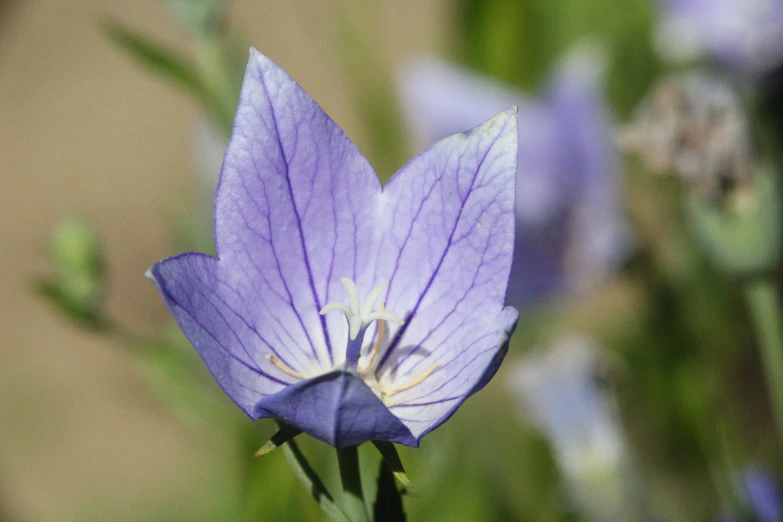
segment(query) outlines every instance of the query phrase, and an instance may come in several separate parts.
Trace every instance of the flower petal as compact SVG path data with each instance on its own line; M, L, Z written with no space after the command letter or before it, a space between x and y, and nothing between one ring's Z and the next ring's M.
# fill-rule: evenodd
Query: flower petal
M355 146L302 88L272 61L252 49L241 95L233 132L226 154L216 198L215 221L216 247L221 263L231 267L226 276L244 299L250 303L248 319L258 327L274 329L289 350L304 353L315 366L324 370L332 369L344 359L347 324L341 314L318 315L327 303L344 300L345 290L340 283L341 276L351 278L361 287L372 284L359 277L377 249L374 219L374 202L381 189L379 180L366 160ZM294 366L294 370L305 373L305 368Z
M399 416L417 438L443 421L470 393L505 342L516 321L516 310L503 308L513 249L514 227L514 187L516 172L517 129L515 111L509 110L471 131L442 140L412 160L391 179L384 190L382 201L387 230L376 267L378 281L389 281L386 308L405 318L405 324L392 330L390 343L380 358L381 381L392 390L431 372L424 380L392 396L390 409Z
M610 119L602 94L605 65L600 54L588 47L577 47L565 59L556 72L547 92L548 107L558 127L558 140L562 172L569 173L560 183L561 187L572 187L570 198L570 254L577 259L566 260L566 285L570 287L579 285L584 286L601 278L626 257L629 248L630 234L620 208L621 182L619 164L612 138Z
M402 109L420 145L428 146L436 141L482 124L490 117L512 106L518 106L521 122L529 109L536 110L536 103L521 92L511 89L487 77L477 74L470 70L431 56L421 55L406 63L397 76Z
M291 386L276 394L265 398L258 403L253 414L254 418L270 417L283 420L306 433L338 448L359 444L373 440L378 440L415 446L416 442L409 429L392 414L359 377L351 373L336 371Z
M402 103L407 118L423 144L427 144L475 124L512 103L520 106L519 123L518 175L516 193L516 247L508 292L509 302L522 304L566 290L586 287L607 273L622 259L628 248L627 226L620 216L617 201L617 170L607 115L600 94L603 67L599 52L580 44L563 61L555 71L543 100L538 101L476 73L433 58L421 58L410 63L399 75Z
M274 353L256 329L245 319L250 311L246 303L224 278L220 272L218 259L202 254L184 254L158 262L147 273L157 286L166 305L189 340L196 349L220 386L249 416L254 406L264 396L277 392L290 382L290 378L266 361L262 353Z

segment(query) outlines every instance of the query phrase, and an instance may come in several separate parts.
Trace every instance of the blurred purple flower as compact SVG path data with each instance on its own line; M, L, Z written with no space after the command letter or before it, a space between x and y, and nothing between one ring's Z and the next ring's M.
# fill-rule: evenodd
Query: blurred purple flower
M594 55L581 48L569 56L555 72L542 99L536 100L475 73L432 57L421 57L408 63L399 73L402 107L421 145L427 145L454 132L471 127L510 104L519 105L519 138L516 212L517 220L515 255L509 289L509 302L522 303L563 291L589 287L611 271L627 252L626 226L619 214L617 165L607 116L600 93L603 67Z
M543 350L539 350L531 354L511 368L510 385L522 408L524 416L533 422L552 443L558 461L568 476L580 476L590 472L591 468L616 469L623 459L625 443L614 396L600 384L601 353L591 341L581 337L565 337L557 340Z
M783 60L783 0L657 0L661 8L661 18L656 37L656 44L663 55L675 59L693 59L705 54L713 56L729 68L739 73L753 77L761 75L779 66Z
M493 375L503 357L518 314L504 302L512 255L514 228L513 208L517 137L515 111L506 111L473 130L443 140L410 161L383 187L365 158L321 108L278 65L252 50L215 201L215 239L218 258L190 252L155 263L149 272L164 301L222 389L252 418L278 418L337 448L377 440L417 446L423 436L446 420L468 396L482 387Z
M597 346L586 338L576 336L559 338L543 349L528 355L510 368L509 381L511 390L520 405L523 418L535 425L551 444L554 458L563 475L571 498L586 520L627 522L640 519L641 515L636 504L637 495L632 478L624 432L621 424L615 396L610 388L602 380L603 355Z
M783 518L783 504L779 485L773 476L761 468L755 467L749 467L742 472L737 483L738 496L744 504L753 522L780 522ZM726 511L719 518L720 522L737 522L745 520L732 511Z

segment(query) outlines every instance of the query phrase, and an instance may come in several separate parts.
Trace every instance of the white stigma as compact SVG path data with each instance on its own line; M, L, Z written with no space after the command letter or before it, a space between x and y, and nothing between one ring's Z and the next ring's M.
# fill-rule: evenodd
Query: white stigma
M372 321L379 320L389 321L399 325L404 323L403 319L391 312L384 309L382 305L375 311L375 306L380 297L385 293L389 285L385 283L376 285L367 296L362 306L357 287L352 280L344 277L341 281L348 295L348 304L341 302L328 303L320 312L321 315L337 310L343 312L348 322L350 339L355 340L359 333L369 325Z

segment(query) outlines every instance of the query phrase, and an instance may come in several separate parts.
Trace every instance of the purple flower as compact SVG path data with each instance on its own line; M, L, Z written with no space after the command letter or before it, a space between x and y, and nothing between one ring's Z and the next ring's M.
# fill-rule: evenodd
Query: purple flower
M377 439L416 447L423 436L446 420L468 396L482 387L492 377L504 355L518 314L504 302L513 249L514 227L513 209L517 135L515 111L508 110L473 130L443 140L410 161L383 187L363 155L313 100L276 64L252 49L215 202L215 239L218 258L190 252L155 263L149 271L167 306L221 387L252 418L278 418L321 440L340 448Z
M783 62L783 3L779 0L658 0L661 7L661 19L655 41L663 55L677 59L694 59L705 53L712 55L732 70L753 77L771 71Z
M600 369L603 353L588 339L576 336L559 338L542 349L528 355L510 369L510 387L521 406L524 416L530 419L552 443L558 462L571 479L581 479L596 471L617 470L625 457L625 442L615 398L610 389L600 383Z
M615 396L611 387L602 377L606 360L599 347L590 340L579 336L559 337L537 351L527 355L510 368L508 375L510 388L519 405L523 418L535 425L550 442L555 460L564 476L568 493L585 520L607 521L636 520L640 513L635 513L637 492L634 486L629 454Z
M593 57L583 52L571 54L554 75L542 100L536 100L477 74L432 57L423 57L411 62L400 71L399 79L402 103L407 117L421 144L431 143L461 129L474 126L504 107L514 104L519 106L519 135L516 215L517 220L515 253L508 296L510 302L522 303L564 291L588 287L610 272L627 250L625 224L619 215L617 196L617 169L607 117L599 91L601 68Z
M778 522L783 520L783 504L781 500L780 489L776 480L768 471L758 467L747 467L741 472L736 483L737 495L748 512L756 522ZM734 510L726 509L718 517L719 522L731 522L743 520Z

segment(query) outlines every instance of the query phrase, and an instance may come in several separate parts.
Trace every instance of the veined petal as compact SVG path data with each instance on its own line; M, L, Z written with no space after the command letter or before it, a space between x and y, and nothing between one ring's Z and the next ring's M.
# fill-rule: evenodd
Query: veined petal
M221 262L231 267L226 276L245 301L255 304L247 311L259 328L270 322L291 349L303 351L322 368L331 368L343 358L348 325L340 314L318 315L327 303L343 301L346 292L339 280L344 276L368 287L373 282L361 280L365 265L372 263L375 242L374 203L381 189L378 178L357 148L301 87L272 61L252 49L241 94L232 136L227 149L216 197L215 222L217 251Z
M272 348L276 340L263 337L253 324L247 322L250 311L248 305L228 282L221 270L217 259L201 254L184 254L159 262L152 266L148 274L158 288L166 305L219 384L230 397L250 416L255 405L261 398L279 391L293 380L267 360L263 354L274 354L288 365L294 367L300 366L293 354Z
M520 106L518 122L519 140L516 198L516 246L508 293L510 303L523 304L568 290L587 287L616 266L628 250L628 232L618 208L618 176L607 115L600 92L603 70L598 54L581 45L569 53L554 73L542 100L537 100L474 72L434 58L419 58L400 71L399 80L403 108L407 118L422 143L426 144L474 125L510 104Z
M451 135L480 125L492 116L512 106L519 107L520 120L524 121L526 112L537 104L519 91L514 90L470 70L431 56L422 55L406 63L397 76L402 108L419 144L426 146Z
M507 352L509 340L516 326L519 314L515 308L505 307L495 316L493 324L486 320L470 324L449 339L452 361L446 366L435 371L419 384L394 396L394 401L390 409L410 430L418 442L425 435L447 420L468 397L482 389L496 373ZM465 333L471 334L468 339L460 338Z
M399 415L417 438L446 418L466 397L479 382L516 320L516 312L503 309L513 249L517 132L515 112L510 109L471 131L442 140L412 160L390 180L384 191L382 200L387 229L376 266L378 280L389 281L387 308L404 317L406 323L393 331L390 342L380 357L379 372L381 382L391 389L415 379L434 364L439 368L422 382L394 396L392 411ZM418 413L413 416L405 414L401 407ZM427 403L424 411L416 405Z
M215 204L215 236L218 258L189 253L154 264L150 272L166 303L220 385L252 418L269 417L283 420L338 448L374 439L416 446L421 437L446 419L466 397L485 384L498 367L517 318L516 310L503 307L513 248L517 136L516 113L508 110L475 129L441 141L408 163L384 189L362 155L306 93L275 64L252 49L232 135L224 161ZM367 343L374 347L360 367L361 343L369 323L374 323ZM383 293L388 308L372 310ZM364 309L359 297L370 291Z

